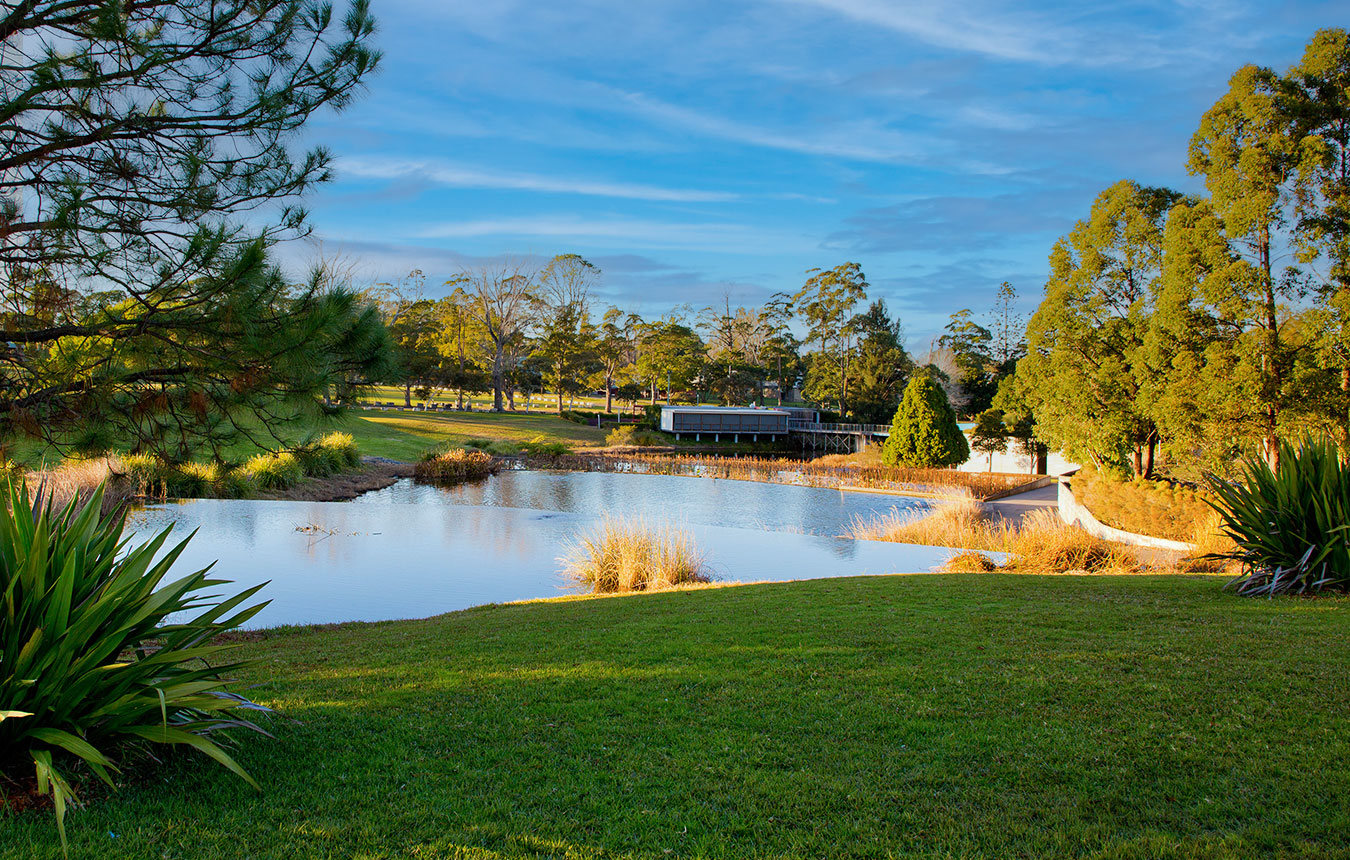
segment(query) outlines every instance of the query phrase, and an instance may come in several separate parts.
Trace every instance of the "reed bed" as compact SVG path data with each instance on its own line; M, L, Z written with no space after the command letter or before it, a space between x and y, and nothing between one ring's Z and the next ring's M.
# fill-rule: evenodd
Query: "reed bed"
M596 593L618 593L661 590L684 585L710 582L711 574L706 557L698 548L689 532L667 524L655 526L640 518L624 519L605 517L593 533L583 535L565 548L565 554L559 559L567 576L580 584L587 585Z
M971 495L953 494L942 499L929 511L918 516L892 511L869 520L855 519L848 534L851 538L954 547L965 550L949 560L946 570L957 572L1002 571L1036 573L1134 573L1144 568L1134 548L1099 539L1076 527L1064 524L1053 510L1041 510L1030 513L1017 524L990 515ZM1010 558L1001 568L983 552L1006 553Z
M68 461L60 465L22 473L14 469L8 470L11 481L25 480L33 493L41 486L58 510L73 499L88 500L101 483L108 482L103 497L103 511L108 512L130 500L138 493L134 483L121 477L125 473L118 458L101 457L92 459Z
M867 489L903 493L930 494L962 489L976 499L989 498L1033 481L1032 476L966 472L944 469L924 469L759 457L719 457L632 452L618 453L595 452L569 455L549 459L548 466L576 471L615 472L692 476L779 483L818 487Z
M414 476L417 480L431 482L460 482L485 478L499 471L501 462L486 451L456 448L444 451L428 454L414 466Z

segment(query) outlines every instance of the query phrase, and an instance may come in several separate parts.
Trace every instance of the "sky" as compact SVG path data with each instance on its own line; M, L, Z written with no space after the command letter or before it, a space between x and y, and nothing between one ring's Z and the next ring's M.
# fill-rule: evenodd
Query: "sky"
M1022 313L1033 311L1043 291L1048 252L1105 187L1122 178L1199 193L1204 186L1185 172L1187 143L1204 111L1221 95L1232 72L1248 62L1286 70L1318 28L1347 24L1341 3L1279 3L1238 0L1084 3L901 2L865 0L373 0L382 65L353 107L313 119L305 136L333 150L336 178L307 200L316 240L286 249L290 263L339 256L369 279L392 280L420 268L433 297L458 269L502 256L580 254L603 270L597 302L657 316L677 305L756 305L774 292L800 288L807 270L855 260L904 327L911 348L925 349L955 310L986 314L1002 280L1017 287Z

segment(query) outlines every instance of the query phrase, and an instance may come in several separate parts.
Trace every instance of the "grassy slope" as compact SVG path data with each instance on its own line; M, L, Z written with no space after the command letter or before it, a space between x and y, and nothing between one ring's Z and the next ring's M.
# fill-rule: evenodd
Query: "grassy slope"
M474 437L518 443L541 437L549 441L560 441L572 446L603 445L606 430L585 426L544 414L494 413L429 413L369 410L353 410L338 426L346 432L352 433L363 454L413 461L424 451L439 444L459 443Z
M548 441L561 441L573 447L603 445L606 430L576 424L548 414L499 413L443 413L364 409L352 409L342 419L327 421L308 430L316 435L337 430L351 433L364 455L378 456L407 461L416 460L424 451L442 444L455 444L474 437L517 443L541 437ZM30 466L60 460L59 455L30 442L15 446L10 453L15 461ZM225 451L226 456L243 460L261 450L247 442ZM302 441L306 432L297 431L295 441Z
M119 858L502 857L1157 857L1350 856L1350 717L1345 708L1350 664L1349 601L1238 600L1214 578L1069 578L984 575L863 578L492 607L422 621L350 626L327 632L278 632L245 648L261 661L258 696L298 722L277 721L277 740L248 739L241 759L267 786L260 797L218 768L181 761L71 817L72 856ZM59 856L49 815L0 818L0 858Z

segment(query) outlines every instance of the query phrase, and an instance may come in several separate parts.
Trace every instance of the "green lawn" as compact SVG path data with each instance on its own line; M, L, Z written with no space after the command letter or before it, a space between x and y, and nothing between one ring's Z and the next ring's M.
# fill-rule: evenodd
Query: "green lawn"
M606 430L577 424L549 414L429 412L410 412L370 410L352 410L335 427L353 435L363 454L403 460L414 460L424 451L437 445L461 443L472 437L515 443L528 441L541 436L548 441L560 441L572 446L603 446Z
M1217 578L952 576L845 579L483 608L422 621L278 632L243 647L260 662L255 695L286 715L272 723L277 739L248 738L239 757L267 786L260 796L218 768L180 759L71 815L72 857L124 858L967 857L1217 858L1350 856L1350 600L1236 599ZM0 858L60 856L49 813L0 817Z
M603 445L608 430L577 424L546 413L449 413L367 409L351 409L340 419L325 421L319 425L296 431L293 442L302 441L306 433L346 432L352 434L363 454L407 461L415 460L426 450L445 444L459 444L472 437L519 444L542 436L546 441L563 442L573 447ZM61 460L59 454L37 443L25 442L12 448L10 455L15 461L31 467ZM256 454L261 449L244 441L226 451L224 456L241 460Z

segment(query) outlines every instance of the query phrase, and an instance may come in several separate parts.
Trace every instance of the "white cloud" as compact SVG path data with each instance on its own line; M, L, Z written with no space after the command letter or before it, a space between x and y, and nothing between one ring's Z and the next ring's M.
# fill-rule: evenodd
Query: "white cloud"
M736 193L693 189L680 189L641 184L598 181L572 177L498 171L434 161L374 156L342 158L338 169L347 176L374 179L421 178L440 185L456 187L572 194L652 201L683 202L727 202L739 199Z
M735 223L717 222L691 223L653 221L611 217L587 218L571 215L542 215L538 216L506 217L442 223L425 228L418 233L418 238L437 239L468 239L494 237L563 239L588 242L601 247L641 247L728 251L749 255L782 253L787 248L795 251L819 245L818 240L799 233L767 231Z
M1154 66L1190 49L1183 45L1167 45L1141 34L1117 28L1093 30L1067 25L1063 21L1083 16L1067 14L1066 9L1011 13L1005 7L983 8L971 2L942 2L935 0L773 0L777 2L816 8L874 27L881 27L934 47L1010 61L1055 65L1105 66L1113 65Z
M923 137L893 130L871 120L833 123L824 133L816 130L772 130L704 113L658 100L641 93L623 92L604 87L628 112L684 131L756 146L799 153L875 162L900 162L921 160L933 144Z

